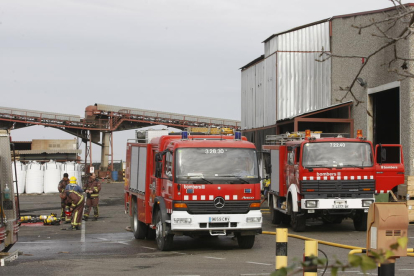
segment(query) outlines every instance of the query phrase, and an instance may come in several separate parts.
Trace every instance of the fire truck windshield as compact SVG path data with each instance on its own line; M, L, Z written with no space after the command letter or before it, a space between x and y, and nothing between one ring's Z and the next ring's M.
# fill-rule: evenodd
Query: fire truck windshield
M360 142L362 143L354 142L342 142L317 142L304 144L303 149L303 153L302 164L304 168L311 167L372 167L373 165L372 149L370 143Z
M225 181L233 183L251 183L258 181L258 167L256 153L255 149L225 148L181 148L176 150L175 159L175 165L176 181L186 183L189 181L197 181L201 180L208 184L211 183L221 183Z

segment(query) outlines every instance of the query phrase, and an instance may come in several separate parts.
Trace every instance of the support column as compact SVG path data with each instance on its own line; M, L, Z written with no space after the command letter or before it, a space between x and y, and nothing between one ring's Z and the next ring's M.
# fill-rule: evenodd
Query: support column
M103 132L102 135L102 139L101 158L101 170L103 171L107 171L108 167L108 161L110 142L110 137L111 133Z

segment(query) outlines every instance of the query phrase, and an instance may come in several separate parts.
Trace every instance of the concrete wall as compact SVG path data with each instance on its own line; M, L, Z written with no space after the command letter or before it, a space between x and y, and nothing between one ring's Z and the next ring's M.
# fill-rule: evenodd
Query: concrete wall
M366 88L356 84L353 89L356 97L363 102L358 105L354 104L352 108L351 115L355 121L354 130L362 129L365 134L369 133L372 128L372 120L367 111L370 109L368 93L397 83L400 87L400 112L401 116L400 123L400 139L403 146L407 175L414 175L413 163L414 155L413 139L414 131L412 122L414 121L414 112L413 108L414 98L414 79L404 79L393 72L389 72L388 64L394 55L394 47L388 47L378 53L376 57L369 60L360 76L367 84ZM361 35L358 34L358 29L351 27L367 24L373 19L378 22L386 16L382 13L376 14L369 14L343 18L336 18L332 19L332 26L331 49L333 55L360 56L367 56L386 43L386 39L373 36L372 34L382 35L373 27L363 30ZM346 94L339 88L349 86L359 70L362 64L361 58L334 58L332 60L332 104L336 104ZM402 40L396 44L399 54L408 58L412 58L414 53L414 40L411 38L407 40ZM388 32L394 36L402 31L402 24L392 27ZM349 94L343 101L354 100ZM385 13L389 15L396 13L394 11ZM400 62L398 66L402 66Z

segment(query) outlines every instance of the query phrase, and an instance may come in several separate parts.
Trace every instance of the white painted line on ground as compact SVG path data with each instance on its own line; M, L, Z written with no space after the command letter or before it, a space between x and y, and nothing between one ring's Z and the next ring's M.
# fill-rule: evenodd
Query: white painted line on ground
M248 263L253 264L266 265L274 265L272 264L263 263L253 262L245 262Z
M99 238L99 237L96 239L105 240L103 241L108 241L108 239L104 238Z
M36 244L40 244L51 243L55 243L51 241L39 242L20 242L20 241L17 243L21 244L21 243Z
M269 275L269 273L260 273L258 274L239 274L242 276L256 276L265 275Z
M142 246L142 248L151 249L152 250L156 250L156 248L154 248Z
M116 243L127 245L129 245L129 243L121 241L117 241Z
M222 258L214 257L204 256L204 258L213 259L218 259L221 260L226 258Z
M173 253L186 255L186 253L174 251L170 251Z

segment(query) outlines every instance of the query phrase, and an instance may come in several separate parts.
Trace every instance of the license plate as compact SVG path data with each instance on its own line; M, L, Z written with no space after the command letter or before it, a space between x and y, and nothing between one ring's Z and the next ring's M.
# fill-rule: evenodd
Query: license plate
M347 205L346 201L334 201L334 205L332 207L336 209L341 209L348 208L348 203Z
M230 220L230 218L228 217L209 217L209 222L213 222L211 223L218 222L229 222Z

